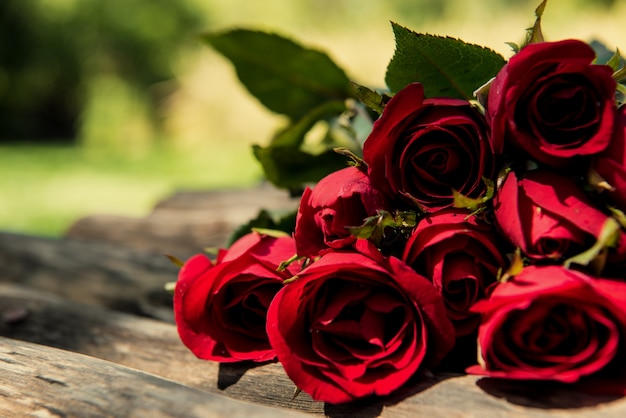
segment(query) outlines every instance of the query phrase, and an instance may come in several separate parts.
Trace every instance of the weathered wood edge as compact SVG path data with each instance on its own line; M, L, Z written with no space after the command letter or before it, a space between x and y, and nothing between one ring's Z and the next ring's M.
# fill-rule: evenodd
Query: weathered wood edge
M470 376L457 376L441 375L417 381L387 398L371 399L352 404L333 406L311 401L307 394L301 394L292 400L294 386L276 362L253 367L249 365L221 365L196 359L179 341L174 325L85 305L65 301L54 296L13 285L0 285L0 307L6 312L13 313L10 323L0 324L0 335L75 351L148 372L208 392L280 408L288 408L335 417L363 416L368 417L407 417L416 415L439 417L523 417L596 417L626 417L626 399L617 399L587 395L545 385L518 385Z
M76 303L36 290L15 285L0 284L0 313L11 320L0 324L0 335L7 337L81 353L154 374L206 392L224 395L234 398L277 407L302 410L313 413L322 413L324 404L312 401L305 393L292 400L295 387L284 373L279 363L270 363L258 368L253 365L225 365L197 359L181 342L174 325L155 320L139 317L94 306Z
M149 374L106 361L83 355L53 348L0 337L0 364L2 368L0 375L0 416L7 417L38 416L57 417L79 416L84 417L258 417L301 417L300 413L251 404L204 392Z
M165 283L177 280L178 269L164 255L148 251L135 250L112 244L84 241L76 239L53 239L13 233L0 232L0 282L19 283L30 288L44 290L61 296L70 300L108 307L113 309L145 316L149 316L172 322L171 300L164 290Z
M181 258L186 258L208 247L225 246L232 233L241 225L256 217L259 211L263 209L273 212L286 213L296 209L300 199L290 197L287 191L278 189L268 184L262 184L254 188L202 191L178 191L158 202L147 216L140 218L102 214L95 214L78 219L66 230L65 237L68 238L117 244L128 248L153 251L161 253L171 253Z

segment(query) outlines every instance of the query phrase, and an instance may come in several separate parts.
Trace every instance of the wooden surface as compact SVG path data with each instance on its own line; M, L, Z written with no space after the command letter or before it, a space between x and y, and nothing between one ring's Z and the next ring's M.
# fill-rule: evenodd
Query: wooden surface
M79 220L63 239L49 239L0 232L0 417L140 416L169 417L275 417L304 416L359 417L626 417L626 399L588 395L557 386L507 382L470 376L444 375L421 377L390 397L337 406L314 402L304 392L293 398L295 388L278 363L222 365L196 359L179 341L171 312L171 298L163 289L163 284L176 278L177 269L163 256L163 252L177 254L176 242L188 242L189 232L198 218L214 219L212 212L235 214L246 201L252 218L267 195L272 209L289 209L295 203L286 196L263 188L251 191L204 193L178 193L158 204L151 216L166 210L170 219L180 218L180 225L160 228L158 222L127 219L132 231L121 231L126 223L110 224L107 229L97 222ZM227 237L208 234L206 244L201 237L182 252L193 253L194 247L221 245ZM246 220L233 216L225 228L229 231ZM163 243L149 242L161 236Z

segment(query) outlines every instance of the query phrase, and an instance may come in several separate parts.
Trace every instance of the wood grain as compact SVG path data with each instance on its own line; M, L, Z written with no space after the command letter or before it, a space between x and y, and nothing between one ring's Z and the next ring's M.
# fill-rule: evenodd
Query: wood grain
M165 283L177 280L178 269L164 255L148 251L136 250L113 244L97 242L87 242L77 239L52 239L20 234L0 232L0 283L20 283L31 288L42 290L56 294L70 300L93 304L140 315L155 317L172 322L174 318L168 305L170 299L163 291Z
M40 417L210 417L240 416L261 417L298 417L299 413L242 402L198 390L140 371L91 357L53 348L0 337L0 364L2 368L0 375L0 416L5 417L35 416Z
M233 232L241 225L256 217L261 208L278 214L296 210L299 198L290 198L286 191L277 189L265 183L255 188L240 190L178 191L158 202L151 213L141 218L95 214L80 219L73 223L66 232L65 236L69 238L117 244L133 249L172 254L185 259L207 247L219 247L225 245Z
M292 399L294 386L277 363L258 365L246 364L222 365L197 359L179 342L175 326L163 322L112 311L99 307L69 302L55 296L14 285L0 285L0 305L9 321L0 325L0 335L14 339L37 343L85 354L149 373L212 394L272 407L335 417L412 417L416 416L443 417L619 417L626 416L626 399L607 396L594 396L554 385L507 382L470 376L442 374L417 379L390 397L369 399L347 405L328 405L313 401L304 393Z

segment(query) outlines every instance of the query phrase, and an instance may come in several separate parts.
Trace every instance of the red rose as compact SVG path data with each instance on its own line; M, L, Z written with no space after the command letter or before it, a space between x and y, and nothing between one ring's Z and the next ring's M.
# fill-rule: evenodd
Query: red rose
M605 151L595 157L593 160L592 168L600 178L608 183L612 187L607 193L609 200L620 209L626 212L626 106L622 106L618 118L618 122L617 133Z
M388 198L372 186L366 174L356 167L348 167L332 173L320 180L313 189L306 188L302 196L297 216L294 237L296 243L298 255L313 258L326 249L339 249L349 247L357 240L345 227L353 227L362 225L365 218L375 215L378 210L389 210Z
M419 273L432 281L436 288L442 295L448 314L454 325L458 336L469 334L476 330L479 320L478 315L468 310L474 303L484 297L486 287L495 282L498 270L504 267L505 261L500 251L499 240L492 227L473 216L468 217L468 212L460 209L450 209L437 212L421 220L407 242L402 259Z
M529 266L508 282L496 286L489 299L478 302L473 309L482 314L478 340L481 366L470 367L467 372L511 379L553 380L571 383L601 370L622 355L626 326L626 282L594 278L577 271L566 269L560 266Z
M289 272L276 272L277 266L295 254L295 244L290 237L274 238L253 233L245 236L233 244L228 251L221 251L215 265L205 255L199 254L188 260L180 271L174 294L174 310L177 327L182 342L198 357L202 359L226 362L246 360L265 361L276 357L268 341L265 326L267 309L273 297L283 286L282 282L296 272L297 265L292 265Z
M403 385L422 365L437 363L454 345L454 330L446 315L442 300L431 283L397 258L384 259L372 252L372 258L358 252L329 252L300 272L296 281L287 285L277 294L268 311L267 331L271 343L287 374L299 388L311 395L313 399L334 403L341 403L371 395L386 395Z
M592 65L595 55L593 49L583 42L576 40L530 44L513 56L497 75L490 88L486 115L492 129L491 137L497 153L502 153L506 140L538 161L553 166L561 167L570 162L572 157L593 155L605 149L613 136L616 106L614 96L616 84L612 77L613 69L604 65Z
M609 217L594 206L572 178L546 170L539 169L527 172L520 180L514 172L509 173L503 184L494 197L494 211L497 225L504 235L514 246L519 247L525 255L534 260L547 259L560 260L564 257L573 256L592 246L600 235L603 227ZM626 257L626 236L622 231L617 247L610 257L610 261L623 261Z
M414 82L401 90L390 100L364 144L363 157L368 166L372 184L392 196L400 198L412 205L416 205L432 211L451 206L453 202L453 189L466 196L477 197L484 193L486 189L483 177L491 178L494 172L494 158L489 143L487 126L483 116L467 101L448 98L438 98L424 99L423 85Z

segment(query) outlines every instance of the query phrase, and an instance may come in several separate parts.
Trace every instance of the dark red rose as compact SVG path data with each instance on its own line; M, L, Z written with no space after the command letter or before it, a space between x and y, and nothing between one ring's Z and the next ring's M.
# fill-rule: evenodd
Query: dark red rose
M526 173L520 180L514 172L509 173L503 184L494 197L494 211L497 224L502 233L514 246L519 247L526 256L534 260L549 259L557 261L575 255L592 246L600 235L609 216L598 209L571 177L546 170L538 169ZM611 253L609 259L614 262L624 261L626 254L626 236L622 230L617 247Z
M447 209L435 213L421 220L406 244L402 259L419 273L432 281L436 288L442 295L448 314L455 327L457 336L466 335L475 331L479 321L479 316L469 310L474 303L484 297L486 288L496 281L498 270L505 267L505 261L501 253L502 246L492 226L481 221L474 216L468 216L468 212L460 209Z
M269 343L265 329L267 309L274 296L283 286L283 282L297 271L298 265L292 265L290 271L276 272L277 265L295 255L295 244L290 237L275 238L252 233L235 242L228 251L221 251L215 265L202 253L189 259L180 271L174 294L174 310L177 327L182 342L198 357L202 359L226 362L246 360L265 361L276 357Z
M574 40L530 44L513 56L497 75L490 88L486 115L492 130L491 137L496 153L501 153L508 142L540 162L553 166L562 167L568 164L572 157L593 155L602 151L607 147L614 133L616 104L614 96L616 84L612 77L613 70L608 66L591 64L595 57L593 49L582 41Z
M299 388L311 395L313 399L334 403L341 403L372 395L387 395L404 384L422 365L435 365L454 345L454 330L446 315L441 297L430 282L397 258L384 259L371 251L373 259L361 253L341 251L327 253L297 274L299 279L287 285L277 294L268 311L267 331L271 343L287 374Z
M365 218L375 215L378 210L389 210L390 206L387 198L370 184L369 179L366 174L356 167L348 167L332 173L320 180L313 189L306 188L302 196L297 216L294 237L296 243L298 255L313 258L319 255L321 251L328 249L340 249L352 246L356 239L346 228L363 225Z
M593 159L592 169L600 179L608 183L609 188L606 192L611 203L626 213L626 106L622 106L618 118L617 133L609 145L607 149Z
M471 373L514 379L552 380L570 383L578 381L581 377L591 375L607 367L618 356L622 356L626 325L626 282L591 277L577 271L566 269L560 266L529 266L508 282L496 286L489 299L478 302L473 309L482 315L478 340L481 366L473 366L467 370Z
M487 126L483 116L467 101L448 98L424 98L423 85L414 82L401 90L390 100L364 144L363 157L368 166L372 184L390 195L401 199L405 202L432 211L451 206L453 202L453 189L466 196L477 197L487 191L482 177L491 178L494 173L494 157L490 147Z

